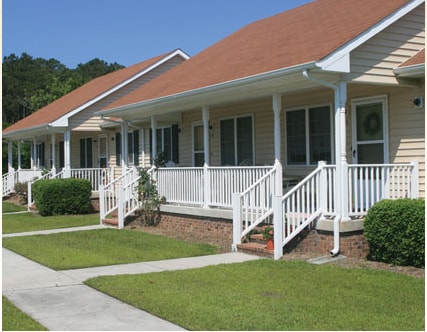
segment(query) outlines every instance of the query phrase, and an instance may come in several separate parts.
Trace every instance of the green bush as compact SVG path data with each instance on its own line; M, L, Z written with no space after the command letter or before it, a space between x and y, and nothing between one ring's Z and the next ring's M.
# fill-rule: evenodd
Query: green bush
M92 212L91 197L91 184L89 180L81 179L68 178L66 179L56 179L42 180L34 183L33 188L34 198L35 204L41 216L71 214L86 214Z
M397 200L383 200L374 205L368 212L364 222L364 232L369 244L369 259L376 261L384 262L396 265L405 266L424 267L425 261L425 201L421 199L401 199Z

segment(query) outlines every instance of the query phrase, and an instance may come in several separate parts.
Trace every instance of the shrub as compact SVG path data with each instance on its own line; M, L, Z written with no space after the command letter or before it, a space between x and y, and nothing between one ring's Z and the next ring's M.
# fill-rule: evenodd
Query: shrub
M34 200L40 214L44 216L52 215L75 214L86 214L92 212L91 197L91 182L85 179L80 179L69 178L65 179L57 179L41 180L33 184Z
M424 267L425 261L425 201L421 199L400 199L398 200L384 200L377 203L369 210L364 222L365 234L369 244L369 254L368 258L372 260L404 266Z

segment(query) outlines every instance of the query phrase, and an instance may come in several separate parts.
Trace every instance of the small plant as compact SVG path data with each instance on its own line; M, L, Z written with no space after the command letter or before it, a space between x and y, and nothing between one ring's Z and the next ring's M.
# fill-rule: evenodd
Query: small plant
M166 157L164 152L160 152L155 159L154 162L155 167L158 168L166 167L166 163L167 163Z
M28 183L26 182L17 182L14 187L15 192L19 199L19 203L22 204L27 204L28 202Z
M151 175L146 169L141 169L139 173L140 177L138 185L138 194L140 205L140 217L141 223L145 225L152 226L158 225L160 221L160 205L166 202L165 197L160 196L157 190L156 182Z
M268 240L273 240L274 238L274 231L273 227L269 226L268 226L264 228L262 232L263 238L263 239Z

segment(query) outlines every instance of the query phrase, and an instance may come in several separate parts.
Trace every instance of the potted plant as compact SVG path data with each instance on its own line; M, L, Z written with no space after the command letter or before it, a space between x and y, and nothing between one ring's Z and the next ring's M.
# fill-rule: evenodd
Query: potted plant
M263 235L263 239L267 240L266 241L268 251L269 250L274 250L274 231L273 227L269 226L268 226L264 228L262 233Z

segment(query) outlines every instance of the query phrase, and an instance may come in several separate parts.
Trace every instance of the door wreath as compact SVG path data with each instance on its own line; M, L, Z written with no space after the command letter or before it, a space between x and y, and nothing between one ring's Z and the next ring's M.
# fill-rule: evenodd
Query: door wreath
M364 132L371 136L372 136L377 133L380 129L381 128L380 117L378 113L373 111L369 114L366 117L363 123L363 126Z

